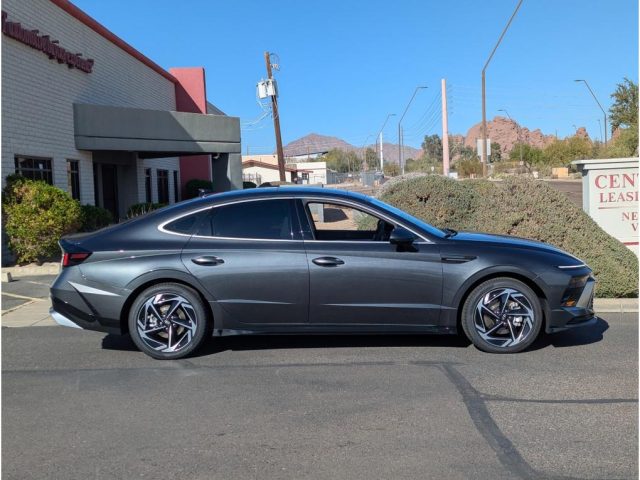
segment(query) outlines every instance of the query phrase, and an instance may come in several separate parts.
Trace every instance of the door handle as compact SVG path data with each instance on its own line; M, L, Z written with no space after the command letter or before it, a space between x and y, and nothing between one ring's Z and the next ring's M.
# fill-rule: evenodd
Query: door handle
M214 266L219 265L224 263L224 260L215 256L199 256L201 257L194 258L193 257L192 262L198 265L207 266Z
M313 263L319 266L332 267L342 265L346 262L338 258L334 257L319 257L312 260Z

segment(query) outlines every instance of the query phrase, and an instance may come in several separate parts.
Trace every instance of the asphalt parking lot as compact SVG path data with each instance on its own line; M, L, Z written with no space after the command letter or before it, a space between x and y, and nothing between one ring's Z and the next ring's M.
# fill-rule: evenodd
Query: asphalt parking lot
M2 328L2 473L6 479L45 478L83 479L144 478L224 479L239 478L364 478L530 479L587 478L591 479L636 478L638 474L638 314L607 314L594 329L562 333L539 340L530 351L514 355L483 355L461 338L428 336L240 337L213 340L197 358L159 363L136 351L128 338L59 327Z

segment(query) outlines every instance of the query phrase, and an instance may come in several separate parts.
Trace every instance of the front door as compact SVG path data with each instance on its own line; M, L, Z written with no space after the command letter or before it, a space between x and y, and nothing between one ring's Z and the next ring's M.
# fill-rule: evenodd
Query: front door
M292 199L265 199L241 202L213 207L183 251L182 258L184 265L202 284L214 299L214 314L218 313L222 317L224 328L231 329L298 324L306 324L308 320L309 275L304 247L299 230Z
M114 220L119 220L118 192L117 183L117 165L101 164L102 190L102 207L108 210L112 213Z
M310 221L314 240L305 242L310 275L310 323L337 327L349 324L403 326L438 326L442 293L442 267L438 245L417 239L412 249L401 249L389 243L389 236L395 225L349 205L309 200L301 209Z

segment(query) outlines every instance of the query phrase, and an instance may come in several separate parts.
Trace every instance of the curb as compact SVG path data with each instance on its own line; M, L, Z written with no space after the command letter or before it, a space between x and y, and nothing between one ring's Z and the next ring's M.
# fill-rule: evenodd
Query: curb
M594 298L594 310L599 313L639 313L639 298L623 298L619 299L613 298Z
M16 278L28 276L51 275L57 275L60 271L60 262L48 262L41 265L32 265L9 267L2 267L2 282L10 281L7 276L10 276Z

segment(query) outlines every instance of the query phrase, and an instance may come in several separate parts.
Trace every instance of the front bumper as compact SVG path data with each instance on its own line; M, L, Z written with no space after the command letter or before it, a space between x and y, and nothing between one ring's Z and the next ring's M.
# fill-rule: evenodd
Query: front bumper
M554 308L549 312L547 317L549 320L546 326L546 332L551 333L566 330L571 328L589 326L594 325L598 320L593 307L594 292L596 283L594 278L590 277L587 282L575 306L561 306Z

